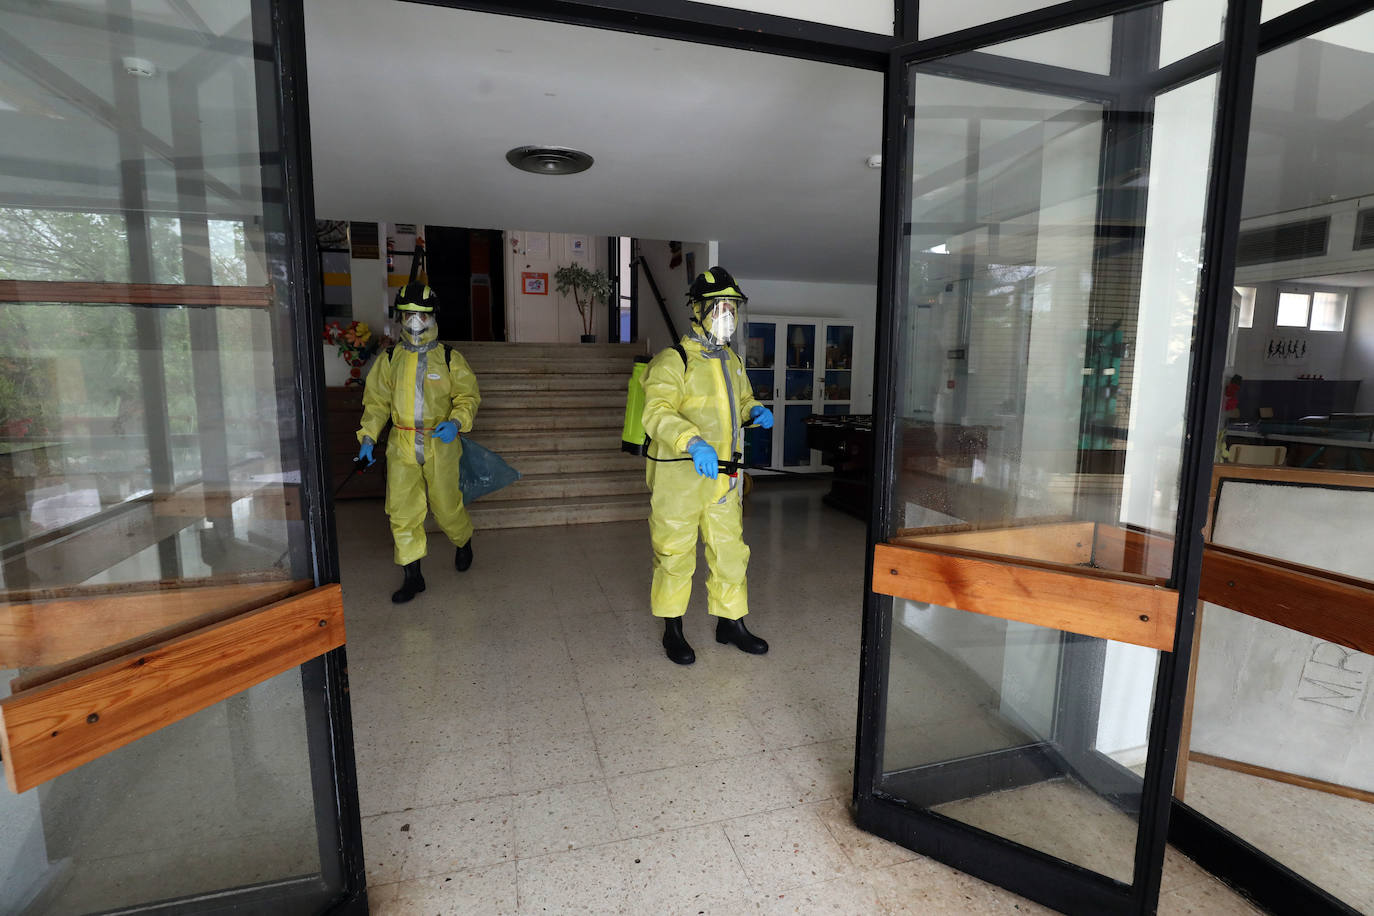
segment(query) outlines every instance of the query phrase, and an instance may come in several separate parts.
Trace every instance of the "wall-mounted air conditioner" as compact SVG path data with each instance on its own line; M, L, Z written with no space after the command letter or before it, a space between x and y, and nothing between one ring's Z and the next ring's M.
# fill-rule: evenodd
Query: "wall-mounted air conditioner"
M1333 202L1319 207L1273 214L1242 220L1237 245L1236 284L1240 285L1329 275L1374 269L1374 196Z

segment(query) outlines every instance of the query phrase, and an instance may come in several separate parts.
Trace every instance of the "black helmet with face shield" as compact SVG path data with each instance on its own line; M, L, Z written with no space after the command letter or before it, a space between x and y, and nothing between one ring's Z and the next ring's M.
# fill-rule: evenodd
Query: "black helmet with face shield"
M692 322L706 342L719 346L729 343L743 324L743 309L748 300L728 271L716 265L696 277L688 291L689 305L692 312Z

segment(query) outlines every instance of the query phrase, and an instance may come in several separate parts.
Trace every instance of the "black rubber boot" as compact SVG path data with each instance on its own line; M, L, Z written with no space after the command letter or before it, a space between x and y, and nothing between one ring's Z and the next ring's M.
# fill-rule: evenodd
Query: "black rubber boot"
M742 619L733 620L724 618L718 618L715 638L718 643L725 644L733 644L744 652L751 654L764 654L768 652L769 647L767 642L747 630Z
M695 653L683 634L682 617L664 617L665 628L662 641L667 657L676 664L683 665L689 665L695 663Z
M455 567L458 572L466 572L471 566L473 561L473 552L471 538L467 543L457 548L455 555Z
M392 594L393 603L403 603L408 602L414 598L416 594L425 591L426 585L420 569L420 562L418 560L404 566L404 579L401 588Z

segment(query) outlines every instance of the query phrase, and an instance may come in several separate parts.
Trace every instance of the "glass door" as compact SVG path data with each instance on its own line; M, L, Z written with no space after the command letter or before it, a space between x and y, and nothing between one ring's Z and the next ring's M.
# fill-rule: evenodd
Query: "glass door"
M782 344L785 355L783 382L784 413L781 419L782 433L783 466L787 468L806 468L812 464L812 453L807 441L807 427L805 420L814 413L818 327L815 322L797 323L788 322L784 327Z
M341 643L344 629L319 430L320 354L304 256L310 207L297 131L299 5L252 0L200 4L104 0L93 4L4 4L0 20L0 138L0 552L0 752L8 788L0 788L0 912L44 914L108 911L314 913L366 909Z
M1218 88L1214 67L1180 77L1164 69L1180 55L1172 40L1221 33L1220 9L1174 0L1018 40L901 67L898 95L900 211L885 377L887 411L879 444L880 517L874 539L855 795L862 826L1068 913L1152 913L1157 899L1178 717L1169 705L1180 598L1176 542L1202 273L1202 249Z

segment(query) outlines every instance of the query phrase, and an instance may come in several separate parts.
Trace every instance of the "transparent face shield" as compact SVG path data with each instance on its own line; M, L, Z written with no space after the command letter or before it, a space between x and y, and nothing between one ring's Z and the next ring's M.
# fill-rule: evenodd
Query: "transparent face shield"
M407 340L413 343L420 343L429 332L437 327L437 322L433 311L419 311L408 309L398 309L395 314L401 332Z
M720 297L708 300L703 309L701 322L703 335L713 344L728 346L737 353L743 353L742 345L747 322L745 315L745 299Z

